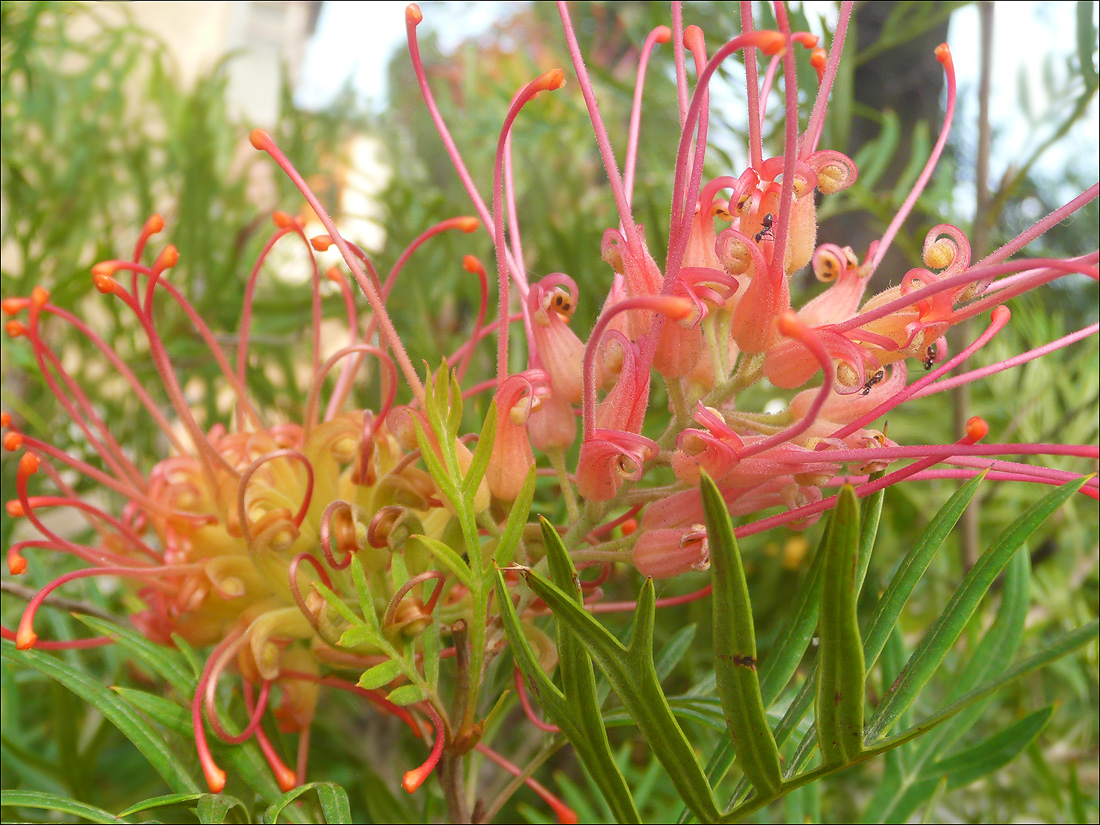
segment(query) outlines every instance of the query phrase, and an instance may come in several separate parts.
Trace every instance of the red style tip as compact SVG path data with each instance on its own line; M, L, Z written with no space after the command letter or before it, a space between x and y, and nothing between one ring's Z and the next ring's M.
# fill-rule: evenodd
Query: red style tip
M204 776L211 793L218 794L223 790L226 784L227 778L225 771L212 762L203 765Z
M655 42L662 44L670 42L672 33L670 27L662 25L655 28Z
M249 138L250 142L255 149L262 151L268 151L273 146L273 142L269 134L265 131L261 129L255 129L251 131Z
M785 46L786 41L783 35L779 32L771 30L760 30L743 35L748 41L746 45L758 47L767 55L772 56L779 53Z
M23 455L19 462L17 473L18 477L24 479L35 473L39 466L39 458L35 455L28 452Z
M3 439L3 445L4 449L10 452L13 452L21 447L23 442L23 437L20 433L14 432L7 432ZM3 423L5 427L9 425L8 421Z
M9 320L5 325L5 330L9 337L16 338L25 334L26 330L23 324L16 320Z
M629 536L636 532L638 528L638 523L636 519L631 518L622 523L620 530L623 536Z
M17 631L15 643L18 650L28 650L32 648L38 639L37 635L29 625L21 623Z
M170 244L162 250L154 264L154 271L159 272L175 266L179 259L179 254L178 250L175 246Z
M155 213L148 218L143 229L143 233L148 236L154 235L163 231L165 224L163 217L159 213Z
M808 49L814 49L820 40L818 36L808 32L799 32L792 35L792 40L797 43Z
M463 216L457 219L456 225L459 230L466 233L474 233L480 226L480 222L477 218L470 216Z
M103 294L114 294L118 287L117 283L111 276L101 273L93 273L93 279L96 289Z
M966 422L965 429L967 438L975 442L979 441L987 435L989 430L989 425L983 418L976 416L971 418Z
M324 234L322 235L317 235L309 240L315 251L322 252L327 251L333 244L331 236Z
M282 791L286 793L297 787L297 778L295 772L285 765L279 765L274 771L277 782Z
M7 559L8 568L11 575L20 575L24 573L27 567L27 562L25 558L15 550L10 550Z
M820 81L827 65L827 53L824 48L817 47L811 52L810 63L817 73Z
M423 19L423 15L418 5L414 4L411 4L406 7L405 15L406 23L415 26L420 24Z
M9 516L13 518L19 518L24 516L24 510L21 501L14 499L6 502L5 509Z
M30 302L34 307L39 309L49 301L50 294L48 290L40 286L37 286L32 289L30 300Z
M463 261L463 269L472 274L485 274L485 269L481 262L473 255L465 255Z
M703 31L698 25L690 25L684 30L683 39L686 48L693 51L697 48L702 49L705 45L705 40Z
M28 305L28 300L24 298L7 298L0 301L0 311L8 315L15 315Z
M0 427L7 428L11 426L11 417L9 413L5 412L0 412Z
M991 319L994 323L1004 325L1011 319L1011 311L1006 305L998 305L993 310L991 314Z
M278 228L283 229L290 228L293 224L293 219L287 213L280 211L275 211L272 216L273 221Z
M420 768L406 771L402 780L402 787L410 794L414 793L423 783L430 774L430 771L425 771Z
M941 43L935 50L936 60L945 66L952 65L952 58L950 49L947 43Z

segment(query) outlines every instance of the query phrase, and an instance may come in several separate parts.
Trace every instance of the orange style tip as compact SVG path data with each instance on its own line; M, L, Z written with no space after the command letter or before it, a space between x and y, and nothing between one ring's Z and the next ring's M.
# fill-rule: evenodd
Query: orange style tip
M14 452L22 446L23 441L23 437L20 433L14 432L9 432L4 435L3 442L4 449L10 452ZM8 427L10 422L4 421L3 426Z
M283 211L275 211L272 215L273 221L278 228L284 229L288 228L292 225L293 221L292 217Z
M404 790L411 794L415 793L423 783L424 779L426 778L426 774L422 774L420 770L416 769L405 772L401 783Z
M808 49L814 49L820 40L818 36L808 32L800 32L794 34L792 37L793 40Z
M992 320L997 323L1006 323L1011 317L1011 311L1006 305L998 305L993 310L991 316Z
M95 276L112 276L119 268L118 262L114 261L104 261L96 264L91 268L91 272L95 278Z
M14 315L21 311L29 303L27 299L23 298L7 298L0 301L0 311L8 315Z
M315 236L309 240L315 251L322 252L327 251L332 246L333 242L332 237L326 234Z
M17 631L15 644L18 650L28 650L32 648L38 639L37 634L28 626L21 625Z
M20 575L24 573L27 567L27 563L25 558L17 554L9 554L7 561L9 572L12 575Z
M410 4L406 7L405 14L406 23L415 26L420 24L423 19L423 13L417 4Z
M11 415L7 412L0 412L0 427L6 428L11 426Z
M952 63L952 58L950 49L947 43L941 43L935 50L935 54L937 61L946 66Z
M622 523L621 528L620 527L623 536L629 536L636 532L638 528L638 523L636 519L631 518Z
M163 217L159 213L155 213L147 219L144 228L144 233L147 235L154 235L163 231L165 224Z
M211 793L217 794L221 793L226 784L227 778L225 771L221 769L216 765L212 764L203 767L205 778Z
M750 41L747 45L759 47L766 54L770 56L777 54L785 48L785 37L779 32L771 30L760 30L746 35L747 39Z
M560 804L553 806L560 825L576 825L579 821L577 814L569 807Z
M819 47L812 50L810 58L810 63L812 67L819 71L825 68L827 61L827 52L822 48Z
M464 270L473 274L484 273L485 271L483 266L479 260L473 255L465 255L463 259L463 268Z
M37 308L40 308L48 302L50 295L48 290L40 286L36 286L32 290L30 299L30 303Z
M275 773L277 782L282 791L286 793L297 787L297 778L295 773L286 766L281 766Z
M255 129L250 132L249 140L254 148L261 151L268 151L273 144L269 134L265 130L259 129Z
M987 435L989 430L989 425L983 418L976 416L971 418L966 422L965 429L966 435L975 442L979 441Z
M672 33L670 27L662 25L655 28L655 42L657 43L664 44L670 42Z
M325 273L327 279L335 283L340 284L344 281L343 277L337 266L331 266Z
M702 29L696 25L691 25L684 29L683 39L684 45L690 50L694 50L695 48L704 46L705 42Z
M793 310L787 310L777 319L777 326L780 333L787 337L791 337L797 334L804 326Z
M94 274L93 279L96 289L103 294L113 294L116 290L118 285L116 281L108 275L100 273L101 274Z
M470 216L463 216L457 219L456 226L460 231L467 233L474 233L480 226L480 222L477 218Z
M170 268L176 265L179 259L179 253L175 245L169 245L162 250L154 265L154 270L161 270Z
M39 466L39 458L35 455L29 452L23 454L19 461L18 470L18 474L25 477L34 474L37 470Z
M5 330L9 337L16 338L25 334L26 330L23 324L16 320L8 320L5 325Z
M559 68L548 71L540 76L535 83L536 88L540 91L546 90L548 91L555 90L564 85L565 80L564 71Z

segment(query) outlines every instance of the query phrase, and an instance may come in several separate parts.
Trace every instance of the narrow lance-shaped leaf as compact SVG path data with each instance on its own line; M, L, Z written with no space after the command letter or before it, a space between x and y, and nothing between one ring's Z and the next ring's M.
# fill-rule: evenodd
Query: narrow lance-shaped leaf
M502 623L509 638L514 659L524 675L544 712L558 726L577 752L578 757L600 789L619 822L637 823L641 821L621 772L612 757L603 722L597 711L595 723L584 714L578 716L567 703L565 696L544 672L524 633L502 573L496 570L496 591Z
M839 494L824 563L822 597L819 619L818 681L815 706L818 739L825 765L851 761L862 749L865 671L863 649L858 627L857 608L858 588L859 514L854 489L846 484Z
M714 482L704 473L701 482L702 501L706 520L713 587L713 622L716 682L729 733L736 749L737 763L759 794L776 792L782 781L778 750L765 714L756 667L756 642L748 589L740 554L727 509Z
M710 787L695 752L678 723L659 684L653 662L652 637L655 608L655 592L652 580L648 578L639 596L633 620L633 632L629 647L625 647L592 616L548 580L531 570L524 570L523 574L529 586L551 608L558 622L563 622L577 635L602 671L661 762L684 802L701 821L712 821L719 816Z
M931 677L966 626L989 588L1013 555L1040 525L1087 482L1089 477L1080 477L1054 490L1029 509L1002 532L969 572L942 613L923 638L890 692L876 710L867 731L866 740L870 744L887 732L899 714L912 703Z

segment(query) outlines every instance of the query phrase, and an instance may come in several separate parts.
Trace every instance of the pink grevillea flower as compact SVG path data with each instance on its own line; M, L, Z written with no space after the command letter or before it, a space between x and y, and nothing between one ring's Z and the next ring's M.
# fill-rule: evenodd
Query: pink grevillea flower
M749 2L740 4L742 33L708 56L701 30L684 24L679 3L672 3L672 26L653 29L641 49L624 165L620 167L565 3L557 4L577 85L586 105L620 223L605 230L600 256L610 267L607 298L592 333L569 328L578 293L568 276L554 273L529 286L513 193L510 133L512 113L530 97L519 91L501 135L491 210L469 175L424 77L415 36L419 13L407 17L410 50L428 108L478 214L494 231L502 296L509 280L524 298L521 315L530 366L551 373L551 387L543 391L544 420L530 416L532 442L541 452L549 419L558 422L555 451L568 442L579 379L583 428L574 482L587 507L570 513L593 524L623 505L644 509L635 558L645 572L665 576L694 567L685 536L703 519L695 485L702 468L715 477L732 512L743 515L779 506L788 511L740 529L745 535L783 523L806 527L832 504L828 489L843 479L858 482L860 495L908 478L952 471L929 469L942 462L973 474L994 466L1007 478L1051 484L1074 476L1007 461L1011 454L1096 456L1095 445L977 445L983 427L976 421L957 444L898 445L872 425L904 400L970 379L934 383L987 343L1009 320L1004 301L1028 289L1076 273L1097 278L1097 253L1066 261L1008 259L1041 233L1097 196L1096 185L981 262L973 263L966 237L945 223L929 229L920 266L895 276L896 286L867 300L863 292L925 186L945 145L955 106L954 71L947 46L935 50L947 76L948 110L944 128L916 184L882 238L861 255L838 239L817 239L816 200L849 188L859 177L853 160L820 144L827 105L843 51L853 4L843 3L835 35L826 51L810 33L792 31L785 6L775 3L776 31L756 30ZM678 90L681 129L671 181L672 201L665 262L655 260L631 209L646 68L662 43L671 43ZM747 91L748 164L709 180L703 178L711 77L735 53L743 58ZM753 411L738 404L738 393L763 378L780 390L812 387L786 399L781 411ZM801 128L794 50L808 48L820 88ZM956 322L991 310L988 329L959 354L949 354L944 335ZM659 439L648 433L653 370L662 378L673 419ZM788 278L809 264L826 289L800 307L792 307ZM781 86L783 143L770 155L763 142L765 115ZM677 485L646 487L650 467L671 464ZM912 462L874 482L867 477L907 459ZM653 563L662 546L678 562ZM1020 358L1037 357L1066 344L1057 342ZM1096 498L1097 482L1089 481L1083 493Z

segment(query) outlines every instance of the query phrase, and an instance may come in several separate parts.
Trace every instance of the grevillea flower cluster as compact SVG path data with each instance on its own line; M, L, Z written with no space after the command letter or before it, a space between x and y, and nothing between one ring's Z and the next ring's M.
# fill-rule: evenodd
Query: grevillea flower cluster
M55 304L45 288L3 300L7 334L29 348L46 384L101 460L96 466L64 452L5 413L3 446L19 457L16 490L6 509L39 533L7 549L8 572L19 576L44 551L73 555L87 565L52 581L28 604L17 629L3 631L20 649L90 647L110 640L40 641L33 626L37 609L56 588L89 576L125 579L145 607L130 619L147 638L171 646L174 635L210 653L190 702L196 747L211 791L227 781L208 744L210 733L232 744L256 737L284 790L306 781L310 726L322 688L350 690L433 742L428 761L404 775L413 792L439 764L477 748L507 771L520 769L480 740L488 707L476 699L485 669L506 643L496 612L479 583L481 551L513 537L519 561L538 561L537 539L508 525L527 523L535 474L556 477L568 520L559 527L567 548L581 564L631 563L644 576L668 578L708 566L708 548L698 482L703 471L715 480L732 515L765 514L737 530L742 537L784 525L807 527L833 505L832 488L851 482L860 496L906 480L974 476L1056 485L1078 475L1018 462L1018 455L1066 455L1096 460L1096 445L984 443L989 427L972 418L953 444L898 444L876 425L895 407L1045 355L1098 332L1096 324L1003 362L946 378L1009 323L1008 299L1062 277L1098 278L1096 252L1065 260L1012 258L1033 239L1098 196L1096 185L979 262L961 230L945 223L928 228L921 259L875 296L865 291L943 153L955 106L955 70L946 44L934 52L946 75L947 112L942 132L914 187L880 240L864 251L817 235L816 203L853 185L859 172L850 157L820 146L826 108L845 44L852 4L844 4L828 51L809 33L792 31L784 4L774 4L778 30L755 29L750 4L741 4L742 33L713 52L673 3L672 26L653 29L640 50L636 92L622 165L605 126L565 3L560 11L573 72L586 104L620 222L607 228L599 251L608 295L591 331L571 326L580 291L569 273L528 276L515 197L510 130L521 112L565 84L565 70L548 71L517 91L501 124L490 196L472 180L430 90L417 46L418 7L405 12L412 66L432 118L478 216L449 218L424 231L383 280L370 257L345 238L270 135L256 130L250 140L291 178L324 224L326 234L309 238L301 222L283 213L249 278L233 359L173 282L179 256L172 244L151 252L165 222L150 217L129 258L101 262L91 271L95 289L130 312L161 380L153 392L85 320ZM252 299L265 259L277 243L340 251L346 268L312 269L312 379L304 409L288 417L258 408L247 392ZM386 303L416 248L442 231L489 233L495 250L497 315L489 321L490 278L479 259L467 255L462 266L481 281L482 303L467 341L424 381L407 353ZM671 44L682 127L671 185L671 213L664 262L656 261L634 216L633 195L647 64L661 44ZM53 324L68 324L121 375L163 437L167 453L154 462L131 457L48 340ZM156 325L157 301L177 303L206 345L235 401L228 421L199 423ZM748 93L748 165L712 179L704 177L711 77L733 55L742 56ZM347 344L321 359L322 283L327 278L344 298ZM243 731L230 734L218 709L219 684L238 678L250 717ZM351 390L368 358L378 363L383 395L374 409L348 409ZM800 130L795 50L807 49L817 76L818 96ZM70 507L87 520L93 539L81 544L51 529L40 513ZM461 396L492 393L492 425L461 433ZM742 391L763 380L790 394L779 412L740 407ZM299 743L297 759L284 759L259 724L268 708ZM792 306L789 278L809 266L825 288L801 307ZM944 334L963 319L981 317L986 328L958 353L949 352ZM496 375L467 378L475 348L495 337ZM453 658L453 702L444 704L426 662ZM768 108L782 107L783 139L770 155L763 139ZM110 495L83 500L66 480L75 470ZM590 610L622 609L600 600L598 584L586 583ZM534 781L528 780L566 820L572 813ZM654 382L662 384L669 409L654 409ZM429 628L451 639L449 648L431 648ZM517 347L527 368L512 372ZM1097 499L1095 478L1081 492ZM666 601L706 597L708 589Z

